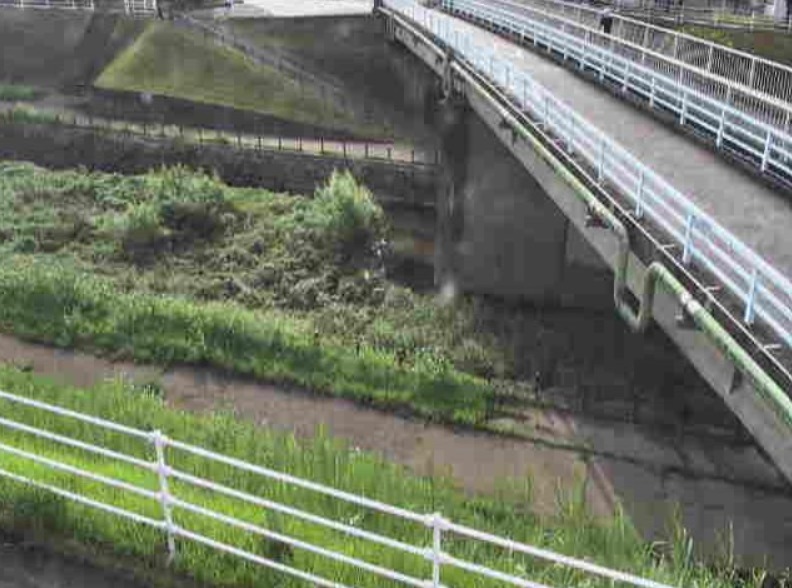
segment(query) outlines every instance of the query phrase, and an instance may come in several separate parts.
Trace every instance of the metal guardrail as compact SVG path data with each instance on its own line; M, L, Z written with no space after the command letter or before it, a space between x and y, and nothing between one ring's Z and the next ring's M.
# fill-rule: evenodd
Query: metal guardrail
M615 187L626 199L635 217L653 223L679 247L682 262L687 265L694 264L711 275L736 299L745 323L751 325L758 321L767 326L778 340L767 345L792 347L792 284L788 279L656 173L535 81L527 71L504 56L475 41L465 28L447 15L423 8L412 0L383 0L386 6L412 20L454 51L456 57L468 63L503 91L518 109L528 114L559 141L559 147L592 169L598 182ZM573 37L568 45L560 46L554 37L561 32L536 24L532 30L522 29L519 34L526 40L541 38L552 47L587 64L598 56ZM615 57L605 58L602 74L611 76L621 71L623 80L630 84L637 76L634 64L628 62L620 66ZM682 106L682 117L694 115L708 99L684 89L687 97ZM447 11L475 10L476 0L444 0ZM728 117L745 116L740 113L729 113L716 127L722 136L732 124ZM651 94L657 101L659 85L654 72L648 72L653 80ZM792 148L787 144L782 153L787 158L792 158ZM512 26L505 22L500 27Z
M681 62L719 77L733 84L779 100L789 108L792 103L792 67L787 66L755 55L673 30L661 27L613 12L613 24L611 36ZM533 7L599 30L602 10L580 3L561 0L520 0L511 3L518 7L523 6ZM776 120L775 124L784 124L789 122Z
M105 0L0 0L0 8L37 9L72 10L81 10L103 12L123 13L133 16L153 16L157 14L157 0L113 0L109 2Z
M725 10L718 8L692 7L666 7L652 6L644 7L622 6L614 5L620 14L628 15L633 18L644 19L655 22L668 23L676 26L689 25L695 25L718 28L754 31L775 31L781 33L792 33L792 19L782 19L753 10L743 11Z
M391 163L397 165L415 165L432 166L439 165L441 154L438 150L430 151L385 141L348 140L316 137L288 136L204 128L145 121L116 120L71 112L48 110L35 110L41 120L23 115L17 116L14 110L4 110L0 107L0 121L37 124L49 124L93 131L100 133L117 133L130 137L178 140L192 145L222 145L241 150L256 151L275 151L338 158L348 161L356 160Z
M100 431L109 431L150 444L155 459L148 460L6 418L0 418L0 427L63 447L82 451L109 465L119 464L156 475L159 487L154 490L112 476L102 475L14 445L0 443L0 453L27 460L40 466L116 489L118 493L142 497L160 506L162 518L153 518L0 467L0 477L50 492L62 498L162 531L170 558L178 557L177 540L188 540L303 580L315 586L346 588L344 584L211 538L188 526L190 518L177 523L179 511L195 514L226 526L320 556L375 576L418 588L442 588L443 569L456 568L467 572L471 585L479 586L486 579L526 588L547 588L525 578L457 557L443 547L461 538L488 548L499 548L593 576L644 588L671 588L661 583L488 533L450 521L437 513L420 513L340 490L172 439L159 430L145 431L21 396L0 392L0 400L22 405L35 411L76 420ZM210 466L221 464L236 472L256 475L271 483L321 494L334 504L347 504L418 525L431 531L431 545L415 545L349 524L349 519L336 520L268 499L174 467L167 459L167 449L177 450ZM422 578L369 561L261 526L256 522L239 519L188 500L172 485L171 481L224 498L231 498L364 541L377 544L431 563L431 578Z
M523 41L529 40L555 51L565 59L576 62L580 68L594 70L602 81L606 79L645 101L652 108L673 112L681 126L689 126L710 138L718 149L726 147L744 156L763 173L768 172L788 184L792 183L792 136L756 118L740 109L713 98L702 92L702 88L712 88L707 79L698 79L684 68L666 71L662 62L655 62L653 67L637 63L628 55L613 52L610 46L602 47L590 41L590 31L573 30L577 25L557 27L542 21L555 19L539 13L536 20L517 16L507 10L491 7L489 3L479 0L443 0L443 8L451 14L465 17L519 37Z
M589 24L585 24L510 0L488 0L475 3L476 16L483 19L488 14L497 19L498 26L515 34L521 33L525 29L532 30L535 24L543 25L544 36L552 37L557 44L564 45L573 42L584 43L588 50L596 53L591 63L586 62L586 67L595 67L604 60L608 61L613 56L618 58L620 64L632 62L631 68L635 71L651 70L664 78L666 84L680 97L682 88L687 88L716 101L712 108L717 108L721 105L750 116L745 121L767 124L781 133L789 135L792 118L792 104L787 104L699 67L615 36L606 34ZM454 7L454 2L443 4Z

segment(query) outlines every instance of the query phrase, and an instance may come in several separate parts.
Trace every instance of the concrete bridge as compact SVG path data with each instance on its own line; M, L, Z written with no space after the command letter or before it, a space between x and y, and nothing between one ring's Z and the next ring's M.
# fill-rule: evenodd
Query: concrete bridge
M441 79L444 97L446 186L438 201L441 239L438 254L438 281L463 290L495 290L562 305L601 305L604 279L611 283L612 305L636 332L645 330L654 319L749 430L787 478L792 481L791 329L792 309L792 209L785 174L791 154L787 130L752 117L751 108L733 108L733 117L763 130L780 167L769 178L767 161L751 161L737 136L745 132L732 126L734 151L723 152L723 128L715 127L714 140L699 128L694 137L684 132L694 100L698 107L714 99L691 87L676 87L692 101L669 121L673 105L658 113L640 102L641 91L630 88L630 78L656 74L640 70L640 63L619 70L617 54L598 53L554 35L550 27L522 20L518 33L508 27L518 20L487 10L487 4L472 0L445 1L440 9L430 9L410 0L385 0L377 6L387 23L387 35L419 57Z

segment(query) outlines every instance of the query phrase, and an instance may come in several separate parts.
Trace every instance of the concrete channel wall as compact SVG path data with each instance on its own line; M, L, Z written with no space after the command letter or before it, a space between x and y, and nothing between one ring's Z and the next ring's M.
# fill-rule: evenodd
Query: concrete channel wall
M437 180L435 168L431 166L406 164L370 159L356 159L272 150L237 149L231 145L188 144L178 140L140 137L51 124L1 123L0 128L0 158L31 161L40 165L57 169L83 166L95 170L126 173L142 173L157 166L183 164L191 167L215 171L229 185L250 186L309 195L336 170L348 169L373 192L383 205L398 204L426 208L434 207Z

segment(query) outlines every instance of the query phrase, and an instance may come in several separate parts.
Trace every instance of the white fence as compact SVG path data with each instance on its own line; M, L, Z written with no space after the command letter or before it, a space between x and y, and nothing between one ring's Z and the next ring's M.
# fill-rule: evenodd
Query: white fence
M156 474L159 484L157 491L121 479L99 474L5 443L0 443L0 456L6 455L116 489L120 493L143 497L160 505L161 518L154 518L99 501L82 494L48 484L0 467L0 476L50 492L61 497L161 531L171 558L178 557L178 540L188 540L301 579L315 586L346 588L332 578L326 578L220 541L179 525L174 514L178 510L196 514L221 524L320 556L382 578L418 588L441 588L444 569L455 568L465 571L471 585L479 586L483 578L526 588L544 588L542 584L454 556L443 548L445 541L454 537L478 542L483 546L501 548L511 554L525 555L589 575L644 588L670 588L660 583L480 531L448 520L437 513L423 514L332 488L172 439L159 431L144 431L24 397L0 391L0 400L22 405L39 412L77 420L101 431L109 431L150 444L155 459L148 460L6 418L0 418L0 427L60 446L79 450L118 464ZM416 524L431 531L430 545L414 545L370 531L343 521L327 518L288 505L263 498L173 467L166 458L169 449L203 460L208 464L222 464L236 471L260 476L263 483L277 484L318 493L336 501ZM187 500L171 489L170 480L224 497L228 497L271 511L426 560L431 564L431 578L421 578L268 529L250 521L241 520Z
M459 23L445 14L423 8L412 0L384 0L386 6L410 19L454 49L458 58L464 60L498 87L512 103L542 125L545 131L559 139L563 148L592 169L598 181L616 188L627 201L635 216L655 223L678 247L684 264L694 264L708 273L737 300L745 323L751 325L758 320L769 328L778 339L770 344L792 347L792 283L784 276L656 173L535 81L528 72L505 56L475 41ZM742 126L746 115L722 107L713 121L710 117L711 99L686 89L679 90L650 71L639 72L633 63L593 52L577 39L568 37L567 44L560 44L556 35L561 32L534 24L530 30L526 25L518 30L523 39L542 42L587 66L599 59L601 75L620 80L668 107L677 109L683 121L693 117L717 134L720 141L728 139L745 145L755 134ZM767 127L760 127L773 138L763 150L763 165L768 165L772 156L774 164L787 175L791 174L792 145L788 137L777 135ZM498 27L514 26L507 19L488 13L480 17L477 0L444 0L446 10L454 12L469 11L470 16L498 21ZM681 91L680 101L673 96L675 91Z
M620 13L636 18L675 25L696 25L709 27L755 31L762 31L766 30L787 33L792 32L792 20L772 16L764 13L764 4L755 9L737 10L712 7L661 7L657 5L649 5L644 7L621 6L617 7Z
M723 108L743 113L746 124L765 124L780 133L788 135L792 121L792 105L752 89L746 84L731 80L717 72L708 71L703 63L689 63L663 53L600 31L590 23L582 24L568 18L508 0L493 0L469 2L462 0L442 3L448 10L460 15L467 15L496 24L501 30L533 37L536 29L540 42L551 41L554 47L558 46L565 57L576 59L581 52L588 53L585 67L612 69L611 61L618 70L629 70L630 79L624 89L633 89L630 85L634 77L641 78L650 83L650 77L645 74L651 71L674 97L681 99L684 90L713 99L707 106L714 111ZM680 53L691 56L686 47ZM640 94L646 96L647 85ZM566 46L572 49L567 56Z
M733 85L744 94L747 88L764 96L780 100L788 109L792 103L792 67L787 66L758 56L686 34L613 13L613 25L610 37L617 41L627 42L635 46L683 63L706 73L712 74ZM523 8L533 8L543 11L547 14L559 16L589 28L600 29L601 10L579 3L567 2L563 0L491 0L492 5L517 11ZM609 41L607 36L602 36L595 42L606 47ZM775 118L769 120L778 125L786 121ZM641 54L632 50L638 58L644 59Z
M122 13L133 16L153 16L157 14L157 0L0 0L0 8L39 9L74 10L80 10L101 12Z

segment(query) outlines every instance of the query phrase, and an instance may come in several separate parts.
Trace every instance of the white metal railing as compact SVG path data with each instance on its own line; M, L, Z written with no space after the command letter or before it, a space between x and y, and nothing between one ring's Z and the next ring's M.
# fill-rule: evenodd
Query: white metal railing
M0 0L0 8L43 9L66 10L84 10L91 11L124 13L131 16L153 16L157 14L157 0Z
M792 32L792 20L763 13L765 6L749 7L744 10L736 10L732 8L684 6L668 7L661 7L656 5L638 6L616 5L620 13L629 15L636 18L672 24L678 26L687 24L729 29L753 30L768 30L787 33Z
M601 80L607 80L643 99L650 107L674 113L680 125L692 127L700 134L708 136L718 149L727 146L744 154L763 173L770 172L792 183L792 135L770 124L757 119L749 106L761 106L751 97L741 95L715 80L699 75L685 65L664 63L662 57L658 60L636 59L631 55L613 51L611 46L601 46L591 41L593 35L587 30L574 31L575 25L563 26L549 25L543 21L555 19L538 14L536 19L519 17L508 11L493 7L487 2L480 0L443 0L443 7L447 12L476 20L544 46L557 52L580 67L594 70ZM785 109L779 110L765 102L763 113L780 115L788 121L792 112ZM722 92L729 96L729 102L712 96ZM736 102L750 108L737 108Z
M458 15L462 14L489 21L515 34L526 33L531 36L536 27L540 27L540 41L551 39L567 57L564 47L570 46L574 48L569 58L574 59L583 51L587 52L585 67L599 69L611 69L610 64L614 59L619 70L629 68L631 78L627 81L637 83L634 76L650 81L646 73L654 73L667 89L678 101L686 89L714 100L706 105L713 111L723 108L743 113L746 124L766 124L783 134L789 135L792 118L792 105L767 94L763 94L745 85L728 79L697 64L692 64L614 35L605 34L590 23L580 23L561 15L553 14L542 8L535 8L510 0L479 0L475 2L444 2L442 6ZM633 89L629 82L623 89ZM551 0L535 0L546 4ZM639 93L645 97L646 91Z
M792 104L792 67L745 52L687 34L658 26L614 12L611 36L616 39L629 42L642 48L673 59L715 75L740 87L744 87L781 101L788 105ZM493 4L520 7L532 7L573 21L590 28L600 29L601 10L581 3L558 0L492 0Z
M384 0L385 6L405 16L452 48L456 55L497 86L514 105L539 123L544 130L562 141L561 147L594 170L597 180L614 187L625 197L635 216L652 222L679 247L683 263L696 265L713 276L740 304L744 322L750 326L758 319L772 330L782 343L771 342L792 348L792 282L660 176L535 81L526 70L509 58L476 41L459 22L445 14L424 8L412 0ZM524 28L520 34L526 38L543 39L557 50L564 51L587 63L597 58L580 45L559 46L538 24L531 32ZM710 99L687 91L681 106L681 116L690 117L704 111L701 105ZM741 143L744 130L738 131L732 121L743 115L735 112L706 125L714 126L721 137L730 131ZM603 69L603 75L620 75L629 83L637 74L633 66L616 63L615 59ZM659 80L653 76L650 96L673 107ZM792 146L785 142L784 147L773 144L768 151L779 157L792 158ZM455 4L454 10L472 10L475 2L467 0L443 0ZM790 173L788 163L780 163Z
M50 442L55 446L72 448L157 475L158 490L154 490L117 478L97 473L0 441L0 476L51 492L63 498L163 531L170 559L178 556L177 540L189 540L304 580L314 585L345 588L338 582L211 538L179 522L178 511L193 513L235 529L275 541L395 582L420 588L440 588L444 569L457 568L467 572L471 585L480 586L484 578L526 588L545 588L542 584L455 556L443 547L456 537L475 541L483 546L502 548L510 554L517 553L593 576L644 588L671 588L661 583L518 542L455 523L436 513L424 514L333 488L172 439L159 430L145 431L18 395L0 392L0 401L21 405L35 412L52 414L82 422L90 427L134 438L150 445L154 458L148 460L0 416L0 428ZM177 468L167 458L168 448L198 459L207 466L222 464L235 472L255 475L266 481L321 494L335 501L419 525L431 532L431 545L416 545L243 491ZM431 578L422 578L397 570L275 531L192 502L171 487L170 481L233 499L416 557L431 564ZM155 518L100 501L75 491L52 485L2 467L4 454L79 478L87 479L154 502L160 506L161 518Z

